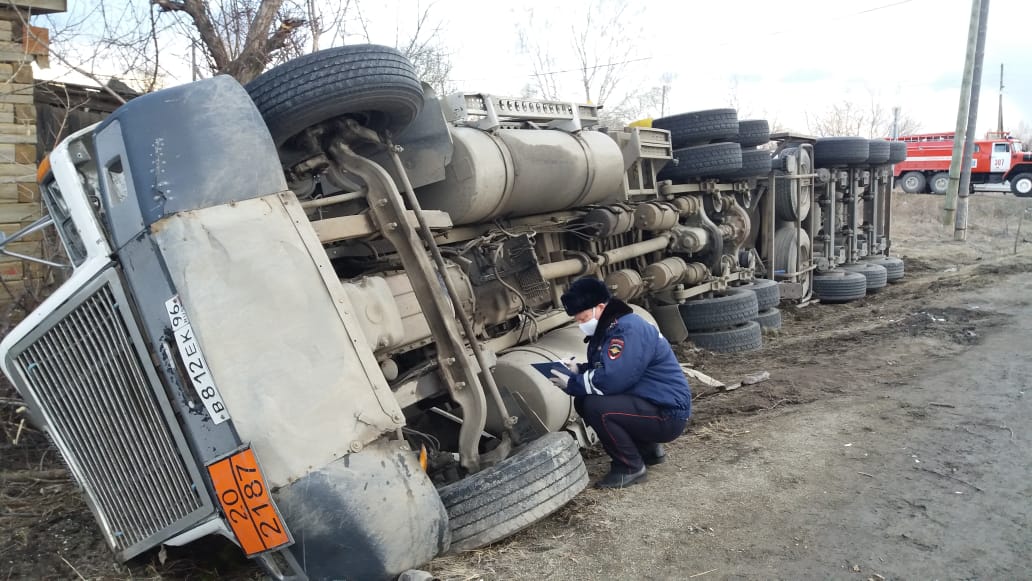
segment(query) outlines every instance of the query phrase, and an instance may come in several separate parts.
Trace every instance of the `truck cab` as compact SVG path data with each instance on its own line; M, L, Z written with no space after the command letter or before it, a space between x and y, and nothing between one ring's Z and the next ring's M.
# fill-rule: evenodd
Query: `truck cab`
M1018 196L1032 195L1032 156L1020 141L1014 139L1007 133L990 132L982 139L975 139L971 161L971 183L973 189L976 185L1009 184L1012 192ZM906 142L908 155L907 161L895 166L895 175L904 192L911 193L929 192L944 195L948 181L954 143L954 133L946 133L900 136L900 141Z

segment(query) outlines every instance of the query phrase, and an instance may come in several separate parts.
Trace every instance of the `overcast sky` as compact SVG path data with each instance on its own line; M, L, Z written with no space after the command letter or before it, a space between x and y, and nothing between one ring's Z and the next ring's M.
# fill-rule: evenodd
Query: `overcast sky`
M890 109L894 105L921 122L923 131L950 131L954 129L971 7L969 0L791 0L653 1L640 4L646 36L635 56L640 79L633 81L656 85L665 72L674 75L667 112L723 107L735 91L743 115L768 117L796 130L806 130L806 112L812 116L845 99L867 104L873 97ZM474 12L464 0L439 0L433 7L449 28L455 66L453 75L464 86L492 92L516 92L528 79L527 56L519 53L512 26L505 24L521 17L510 3L479 2ZM1007 127L1032 117L1032 0L991 0L978 131L996 126L1000 63L1005 64L1004 116ZM571 50L558 62L560 71L577 67ZM583 3L567 0L564 12Z
M785 127L806 132L806 115L813 117L846 100L869 107L873 98L886 109L896 106L920 122L924 132L954 130L971 6L971 0L793 0L786 2L767 0L652 0L646 3L631 0L625 30L640 34L636 49L620 57L630 62L623 90L661 85L663 75L671 76L667 113L727 106L732 97L737 99L742 117L768 118ZM529 55L519 49L518 23L526 21L528 5L546 13L553 22L551 29L533 32L552 46L556 71L576 70L577 64L569 39L569 22L580 21L590 0L538 3L454 0L435 0L431 5L431 19L441 25L441 41L453 61L452 80L459 89L515 95L532 80ZM1015 129L1019 121L1032 122L1032 0L991 0L978 133L996 126L1000 63L1005 65L1004 117L1006 129ZM361 6L374 42L394 44L399 20L403 34L418 12L416 0L362 0ZM581 100L576 71L559 74L570 83L570 100ZM92 0L69 0L70 13L92 4Z

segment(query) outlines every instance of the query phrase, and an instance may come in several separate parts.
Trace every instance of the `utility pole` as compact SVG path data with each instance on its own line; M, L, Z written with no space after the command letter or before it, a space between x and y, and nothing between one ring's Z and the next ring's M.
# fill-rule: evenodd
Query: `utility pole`
M897 106L892 108L893 116L892 132L891 137L893 141L898 140L899 134L899 120L901 109Z
M1004 74L1004 64L1001 62L1000 69L999 103L998 114L998 125L997 129L998 135L1002 137L1004 129L1003 112L1003 100L1004 80L1003 82Z
M966 137L964 141L963 156L963 165L959 185L957 210L954 235L954 241L966 241L971 173L971 160L973 156L974 140L976 129L987 28L990 0L981 0L977 41L971 86L971 94Z
M981 7L981 0L972 0L972 4L965 64L961 87L952 155L949 173L949 182L945 200L943 219L943 226L952 226L955 221L957 194L959 188L961 161L966 133L971 93L971 85L972 81Z

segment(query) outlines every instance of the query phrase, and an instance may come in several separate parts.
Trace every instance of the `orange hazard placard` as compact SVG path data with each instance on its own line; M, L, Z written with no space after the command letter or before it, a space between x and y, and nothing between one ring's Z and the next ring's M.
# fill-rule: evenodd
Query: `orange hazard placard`
M207 467L221 507L242 548L248 556L281 547L293 542L276 507L269 496L267 483L261 473L253 451L248 448Z

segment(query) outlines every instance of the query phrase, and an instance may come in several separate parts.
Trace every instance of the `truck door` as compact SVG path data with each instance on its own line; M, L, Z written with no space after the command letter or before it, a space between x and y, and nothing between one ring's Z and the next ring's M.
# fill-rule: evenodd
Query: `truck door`
M993 144L990 169L990 173L1005 173L1010 169L1011 159L1011 154L1010 145L1005 142L999 142Z

